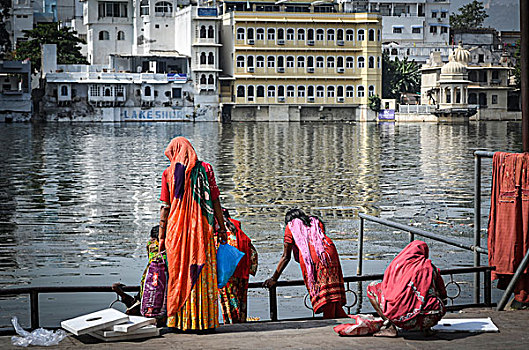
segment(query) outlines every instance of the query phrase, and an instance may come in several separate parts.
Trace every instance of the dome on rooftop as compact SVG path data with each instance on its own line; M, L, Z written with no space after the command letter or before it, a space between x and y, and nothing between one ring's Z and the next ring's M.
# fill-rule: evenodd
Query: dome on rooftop
M466 66L459 62L455 60L455 52L449 56L449 62L444 65L441 69L441 74L446 74L450 75L459 74L465 74L466 72Z
M470 60L470 51L463 48L462 44L460 42L458 46L454 51L453 54L455 61L466 65Z

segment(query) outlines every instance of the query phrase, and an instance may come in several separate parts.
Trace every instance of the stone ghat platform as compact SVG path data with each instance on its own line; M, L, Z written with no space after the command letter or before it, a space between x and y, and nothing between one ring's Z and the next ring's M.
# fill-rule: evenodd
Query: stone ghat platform
M110 343L100 342L89 336L75 337L71 336L63 340L57 348L62 349L188 349L202 350L211 349L282 349L286 348L301 349L465 349L529 349L529 311L509 311L497 312L491 309L466 309L460 312L447 314L446 318L483 318L490 317L499 329L500 333L438 333L430 337L426 337L420 332L401 332L398 338L381 338L369 336L361 337L340 337L333 330L333 326L342 323L347 323L347 319L331 320L322 320L267 322L255 322L244 324L220 326L214 334L202 335L168 333L156 338L134 341ZM11 345L10 336L1 336L0 341L0 349L22 349Z

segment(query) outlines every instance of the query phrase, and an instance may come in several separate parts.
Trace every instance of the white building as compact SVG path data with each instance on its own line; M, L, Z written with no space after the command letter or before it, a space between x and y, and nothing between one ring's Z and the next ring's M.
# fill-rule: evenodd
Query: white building
M382 34L383 48L392 58L396 57L400 59L407 58L424 64L432 51L440 51L443 61L448 60L450 22L449 21L450 0L372 0L366 1L340 0L344 12L378 12L382 17L382 24L383 30Z
M31 65L28 61L24 62L18 61L0 61L0 121L27 121L30 119L32 110L31 93Z

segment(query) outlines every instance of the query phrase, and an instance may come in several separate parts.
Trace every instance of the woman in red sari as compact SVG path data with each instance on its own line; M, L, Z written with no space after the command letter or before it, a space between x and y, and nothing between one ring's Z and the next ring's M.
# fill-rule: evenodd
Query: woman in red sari
M220 204L218 190L211 165L198 159L196 152L189 141L183 137L173 138L164 152L172 164L163 172L162 181L159 239L160 251L166 250L169 275L167 295L167 326L185 331L190 330L206 331L215 329L218 325L218 300L216 251L214 233L215 218L219 226L219 239L226 241L226 230Z
M311 298L312 308L316 314L323 312L323 318L342 318L347 316L342 307L346 302L345 291L343 277L338 253L331 239L325 235L325 228L320 219L314 216L309 216L299 209L291 209L286 213L285 220L286 226L284 240L284 252L272 277L264 282L264 286L269 288L274 286L283 271L289 263L292 251L294 254L294 258L300 265L305 283Z
M408 330L421 330L429 333L431 327L436 325L446 312L445 303L447 296L445 286L439 271L428 258L429 250L425 242L416 240L410 243L398 254L385 271L382 283L372 282L367 289L367 295L378 314L386 320L384 329L377 335L388 336L397 336L396 326Z

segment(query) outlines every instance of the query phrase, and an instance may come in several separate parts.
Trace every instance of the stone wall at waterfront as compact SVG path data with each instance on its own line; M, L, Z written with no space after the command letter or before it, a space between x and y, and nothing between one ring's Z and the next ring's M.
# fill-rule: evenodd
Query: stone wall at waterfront
M234 106L231 110L231 122L257 121L276 122L295 122L299 121L306 122L342 122L365 121L376 121L376 114L363 106L352 105L350 106L345 106L295 105L247 106Z

